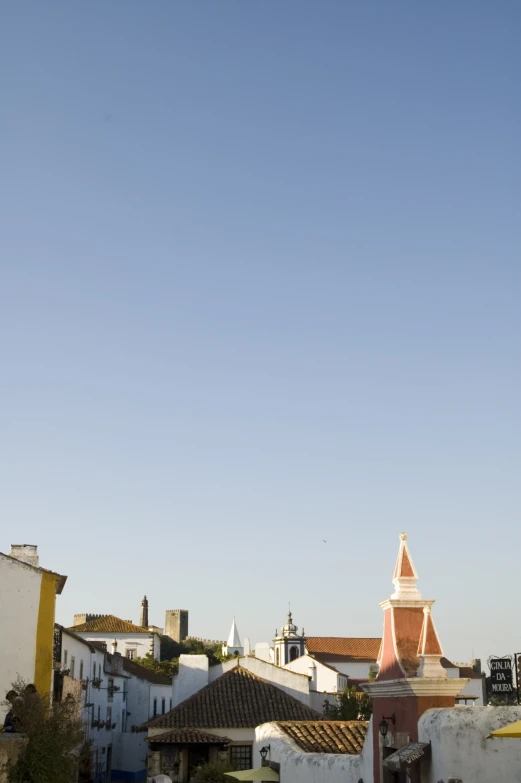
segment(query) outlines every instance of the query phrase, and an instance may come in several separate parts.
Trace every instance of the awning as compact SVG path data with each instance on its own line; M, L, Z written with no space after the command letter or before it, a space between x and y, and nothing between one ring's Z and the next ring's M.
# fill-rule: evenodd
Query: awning
M515 722L494 731L486 738L521 738L521 720Z
M275 770L269 767L262 767L260 768L224 773L226 775L242 781L279 781L279 773Z
M430 753L430 743L412 742L398 750L383 760L383 765L392 771L402 771L414 765L419 763L424 759L428 757Z

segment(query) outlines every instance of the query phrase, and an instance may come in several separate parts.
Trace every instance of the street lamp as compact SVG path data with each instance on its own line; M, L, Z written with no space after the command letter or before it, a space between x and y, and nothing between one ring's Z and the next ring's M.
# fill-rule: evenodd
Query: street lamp
M263 762L264 761L265 761L269 751L270 751L270 745L269 745L262 747L259 751Z
M392 715L387 717L383 716L379 724L379 730L382 737L385 738L388 732L388 725L387 721L390 720L394 726L395 725L396 719L394 712Z

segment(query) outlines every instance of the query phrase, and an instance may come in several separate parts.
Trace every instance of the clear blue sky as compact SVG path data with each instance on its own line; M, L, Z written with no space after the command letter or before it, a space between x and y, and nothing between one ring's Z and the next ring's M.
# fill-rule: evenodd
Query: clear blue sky
M3 6L0 28L1 117L0 173L1 473L0 512L3 552L13 543L39 543L43 565L70 575L57 615L67 625L75 612L108 612L137 621L142 594L149 594L152 621L161 625L167 608L189 608L193 634L225 638L235 612L240 634L267 641L285 618L288 601L309 635L380 635L382 618L378 603L389 595L399 532L406 529L425 595L437 599L434 615L447 656L460 659L521 651L519 622L520 504L520 255L521 151L519 34L521 6L516 0L441 2L238 2L16 0Z

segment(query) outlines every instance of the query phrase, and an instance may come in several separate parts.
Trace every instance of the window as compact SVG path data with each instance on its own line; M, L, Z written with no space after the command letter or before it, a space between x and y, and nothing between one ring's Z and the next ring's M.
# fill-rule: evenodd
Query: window
M84 662L82 659L80 662L79 679L82 680L83 680L84 670Z
M121 728L122 732L126 732L127 730L127 718L126 711L124 708L121 713Z
M280 664L280 657L279 650L277 647L276 654L276 665L279 666Z
M63 657L63 663L65 667L66 667L68 660L68 651L66 650L64 650Z
M170 711L172 710L172 706L173 702L172 703L172 698L170 698L169 705Z
M297 660L295 659L299 657L299 648L296 646L292 646L290 649L290 661L292 661Z
M124 705L126 703L127 697L126 682L124 682L123 685L122 701Z
M113 701L114 690L114 679L112 678L108 678L108 684L107 689L108 701Z
M166 699L164 698L162 698L162 714L164 715L166 711Z
M251 769L252 765L252 745L232 745L230 749L230 762L234 769L241 770Z
M75 675L75 657L73 656L71 656L70 669L70 677L74 679Z
M157 698L154 698L153 703L153 717L156 717L157 715Z
M97 669L96 662L94 662L93 665L93 679L96 679L96 673Z
M112 725L112 709L111 707L107 707L106 716L106 729L110 729Z
M97 719L99 723L101 719L101 709L100 705L98 705L97 712Z
M126 657L130 660L134 660L136 657L136 649L127 649L126 652Z

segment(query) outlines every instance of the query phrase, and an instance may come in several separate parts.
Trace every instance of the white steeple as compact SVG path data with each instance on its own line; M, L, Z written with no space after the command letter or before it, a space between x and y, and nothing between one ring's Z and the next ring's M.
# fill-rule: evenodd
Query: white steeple
M244 651L240 638L235 619L234 617L227 643L222 648L223 655L242 656Z

